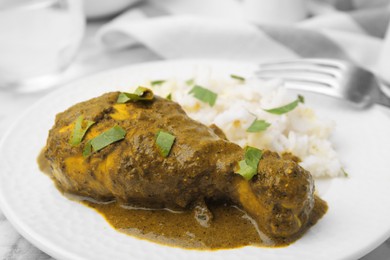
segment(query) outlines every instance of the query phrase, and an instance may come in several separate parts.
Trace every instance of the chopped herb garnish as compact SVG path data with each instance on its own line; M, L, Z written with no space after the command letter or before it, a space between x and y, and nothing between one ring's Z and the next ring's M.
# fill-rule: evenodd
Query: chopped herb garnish
M249 132L253 133L256 132L260 132L266 130L271 124L264 120L261 120L255 119L246 131Z
M120 140L124 139L126 132L124 129L117 125L104 132L92 139L88 141L83 151L83 156L86 157L90 155L94 152L96 152L106 147L111 144Z
M245 150L245 158L239 162L239 169L237 173L244 177L246 180L250 180L253 176L257 174L257 170L259 162L262 156L262 151L258 149L253 147L247 146Z
M95 122L88 120L84 120L84 118L81 114L76 120L72 135L71 136L69 142L72 146L76 146L80 144L89 128L95 123Z
M194 79L188 79L185 83L189 86L190 86L194 85L194 81L195 83Z
M156 144L160 152L163 157L167 157L169 154L174 143L176 137L167 132L163 131L159 131L156 136Z
M248 165L245 160L243 160L239 162L239 169L237 173L241 175L245 179L249 181L255 174L256 176L257 171L256 169Z
M91 140L87 142L83 150L83 157L87 157L91 155L92 153L92 151Z
M136 96L135 94L125 93L123 92L119 94L117 99L117 103L125 103L131 100L133 95Z
M144 87L139 87L134 91L136 92L132 93L121 92L118 97L117 102L118 103L126 103L129 101L148 101L153 100L154 96L153 92L149 89Z
M244 77L233 74L231 74L230 77L237 80L242 81L243 81L244 83L245 79Z
M274 114L280 115L291 111L297 107L299 103L304 103L304 97L300 95L298 95L297 99L294 101L284 106L276 108L271 109L267 109L263 111L265 111Z
M166 80L154 80L156 81L151 81L151 85L154 86L160 85L166 82Z
M258 164L262 156L262 151L254 147L248 146L247 146L245 150L245 160L248 165L256 169L257 171Z
M172 95L170 92L166 97L166 99L171 101L172 99Z
M193 94L194 97L203 102L207 103L211 106L214 106L217 99L217 94L203 87L196 85L190 90L189 94Z
M145 97L144 98L150 95L150 93L154 94L153 93L150 89L143 87L142 88L141 86L137 88L134 93L135 94L141 97Z
M349 177L349 175L345 170L344 168L341 168L342 174L343 172L344 177Z

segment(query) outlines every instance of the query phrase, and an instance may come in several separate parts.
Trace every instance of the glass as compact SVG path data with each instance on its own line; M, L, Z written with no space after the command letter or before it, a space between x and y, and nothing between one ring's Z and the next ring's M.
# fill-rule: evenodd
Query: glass
M75 56L84 34L85 22L81 0L0 0L0 88L15 88L19 90L32 91L49 87L58 82L59 74L67 68Z

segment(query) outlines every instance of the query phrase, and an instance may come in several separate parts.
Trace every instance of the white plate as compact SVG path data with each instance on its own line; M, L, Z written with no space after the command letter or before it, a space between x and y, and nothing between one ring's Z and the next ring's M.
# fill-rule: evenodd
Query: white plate
M89 208L65 198L57 191L50 179L38 170L36 159L45 142L48 131L52 126L55 114L76 103L109 91L125 89L146 79L161 79L177 76L187 80L197 69L207 72L210 67L215 76L226 76L232 73L245 75L253 71L255 65L210 61L176 61L150 63L128 67L100 74L75 82L48 95L26 112L6 134L0 146L0 206L6 216L21 234L39 248L54 257L63 259L243 259L357 259L382 243L390 234L390 178L388 152L390 145L390 120L379 107L373 107L367 110L356 110L339 101L316 95L305 94L307 102L323 115L336 121L337 127L334 136L334 142L349 174L350 178L339 178L321 183L319 187L320 194L329 203L329 212L297 242L287 247L278 249L247 247L233 250L207 251L186 250L159 245L125 235L116 231L97 213Z

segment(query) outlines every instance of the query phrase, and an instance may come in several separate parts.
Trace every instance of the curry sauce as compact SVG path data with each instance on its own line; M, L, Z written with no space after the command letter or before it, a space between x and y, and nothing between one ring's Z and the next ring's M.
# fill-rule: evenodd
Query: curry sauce
M207 205L213 214L214 218L209 227L200 226L191 210L176 212L167 210L133 209L122 206L116 202L101 204L83 200L83 204L88 206L94 209L102 215L113 228L120 232L139 238L166 245L190 249L207 250L230 249L248 246L271 247L277 247L286 246L292 243L300 237L304 232L301 233L296 236L278 240L270 239L259 230L255 222L243 211L232 205L224 203L212 203ZM320 199L316 197L316 201L308 228L313 225L325 214L327 207L325 203Z
M75 199L85 205L95 210L102 215L111 226L118 231L137 238L147 240L165 245L190 249L207 250L230 249L248 246L275 247L286 246L298 239L304 232L318 221L325 213L327 209L326 203L318 197L315 198L315 203L309 224L305 230L295 236L283 239L270 239L260 231L255 221L243 211L236 206L226 203L208 203L208 207L213 215L213 219L208 227L201 226L196 219L192 210L178 211L174 211L166 209L147 209L135 208L122 205L115 201L107 203L92 202L91 199L72 196L67 196L68 198ZM50 173L50 167L42 152L38 158L38 163L41 170L46 173Z
M223 249L240 247L250 245L259 245L263 244L254 225L252 224L250 219L245 213L234 207L226 204L214 205L208 207L215 217L209 227L204 227L199 224L191 211L174 212L167 210L126 209L117 203L103 204L98 204L85 201L82 203L96 210L109 222L112 227L121 232L135 237L171 246L193 249Z

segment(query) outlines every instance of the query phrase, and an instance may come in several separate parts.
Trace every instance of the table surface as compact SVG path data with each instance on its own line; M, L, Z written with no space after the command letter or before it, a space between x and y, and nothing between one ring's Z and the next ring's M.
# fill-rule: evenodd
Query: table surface
M70 80L102 71L127 65L156 60L160 59L157 55L142 47L136 47L131 49L118 51L108 51L104 49L95 41L94 37L95 33L105 21L96 21L87 23L86 33L79 52L74 62L65 73L68 75L67 80ZM18 234L0 211L0 259L8 260L54 259L39 250ZM30 93L26 94L14 92L9 90L5 91L0 90L0 139L8 127L23 111L38 100L44 95L53 90L51 89L35 93ZM381 260L390 259L390 239L361 259L363 260Z

